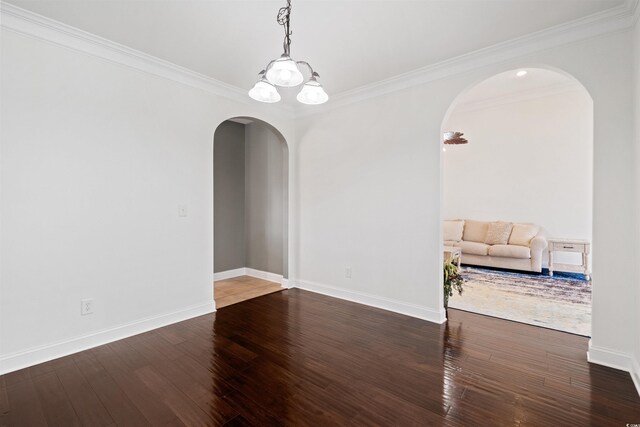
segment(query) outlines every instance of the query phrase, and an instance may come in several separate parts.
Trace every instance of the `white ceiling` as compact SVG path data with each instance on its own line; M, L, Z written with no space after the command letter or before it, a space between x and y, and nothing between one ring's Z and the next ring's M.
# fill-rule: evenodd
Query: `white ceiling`
M487 0L363 1L293 0L292 22L292 58L310 62L321 76L320 80L331 95L391 77L456 56L582 17L622 4L624 0ZM286 1L145 0L8 0L13 4L185 67L229 84L248 89L254 84L257 74L268 62L281 54L283 30L274 20L278 10Z

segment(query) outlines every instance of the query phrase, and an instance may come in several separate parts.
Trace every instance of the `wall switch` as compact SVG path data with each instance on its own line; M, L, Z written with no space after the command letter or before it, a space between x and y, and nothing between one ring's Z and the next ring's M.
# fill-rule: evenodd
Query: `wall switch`
M351 267L347 267L346 269L345 267L345 277L347 278L351 278L352 276L352 271Z
M89 299L85 299L81 300L81 315L85 315L92 314L93 312L93 300L94 299L90 298Z
M179 205L178 206L178 216L181 217L187 217L187 206L183 204Z

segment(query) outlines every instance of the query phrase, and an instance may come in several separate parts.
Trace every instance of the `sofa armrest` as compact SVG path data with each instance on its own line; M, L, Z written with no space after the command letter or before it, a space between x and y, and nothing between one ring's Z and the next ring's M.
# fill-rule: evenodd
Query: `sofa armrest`
M543 263L546 263L548 242L544 234L539 234L533 238L530 244L531 258L531 265L533 271L542 272Z
M530 249L533 257L533 253L540 254L547 248L548 244L546 237L545 237L541 235L537 235L532 239L530 245Z

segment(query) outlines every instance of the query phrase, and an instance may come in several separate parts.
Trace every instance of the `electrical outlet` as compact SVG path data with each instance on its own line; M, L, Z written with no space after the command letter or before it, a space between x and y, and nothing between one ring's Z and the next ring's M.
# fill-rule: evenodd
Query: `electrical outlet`
M351 278L352 276L352 271L351 267L346 267L345 270L345 277L347 278Z
M93 300L94 299L90 298L89 299L85 299L81 300L81 315L84 315L93 314Z

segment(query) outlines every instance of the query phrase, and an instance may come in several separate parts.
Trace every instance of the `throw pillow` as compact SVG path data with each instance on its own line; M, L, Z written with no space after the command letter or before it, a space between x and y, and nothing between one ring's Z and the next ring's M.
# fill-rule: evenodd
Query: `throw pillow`
M484 243L486 236L489 223L490 222L467 220L465 220L463 239L464 241L473 242Z
M514 224L508 244L513 245L525 246L529 246L532 239L537 235L539 231L539 227L534 224Z
M464 220L445 220L443 230L443 241L453 241L458 242L462 240L464 225Z
M497 221L499 222L493 222L489 224L487 232L484 243L490 245L505 245L508 243L510 235L512 231L513 225L512 223Z

